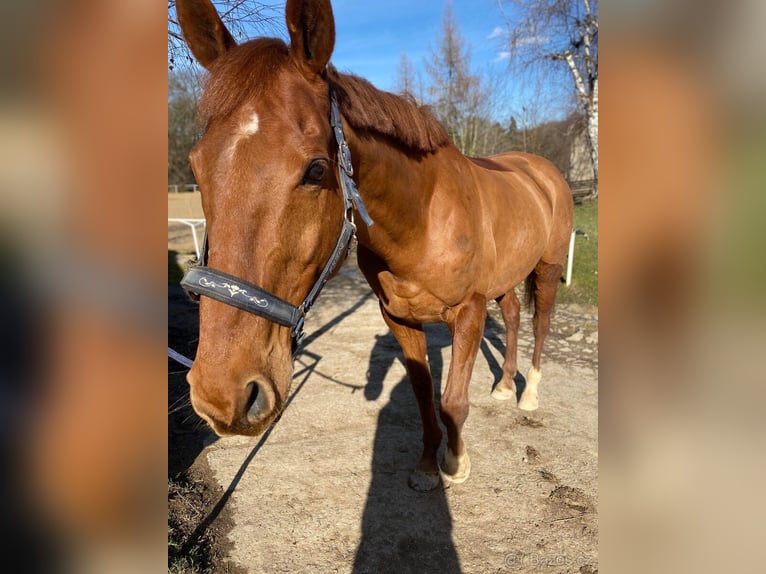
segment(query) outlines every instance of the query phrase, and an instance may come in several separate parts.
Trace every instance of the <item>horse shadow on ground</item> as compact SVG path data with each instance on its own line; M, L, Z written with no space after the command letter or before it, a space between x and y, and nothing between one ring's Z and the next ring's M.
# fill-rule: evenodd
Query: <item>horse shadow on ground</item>
M356 553L353 574L388 572L397 573L458 573L462 571L452 536L452 519L444 488L440 487L428 493L418 493L408 487L407 480L422 451L422 428L416 402L408 377L404 376L392 389L389 401L380 411L374 440L371 467L372 477L362 518L362 537ZM395 362L405 363L402 352L392 332L377 337L370 358L364 395L367 400L376 400L382 393L384 379ZM453 344L447 325L427 325L426 329L428 359L434 383L437 409L445 376L442 352ZM496 384L502 376L502 367L489 349L490 344L504 354L505 347L498 335L499 325L488 316L481 353L487 360ZM444 442L439 456L443 456Z
M317 366L323 357L307 349L313 341L325 334L347 317L356 312L373 294L368 291L352 305L306 337L295 357L296 367L293 376L293 389L285 403L282 413L288 409L312 375L317 375L336 383L356 389L363 387L345 383L323 375L317 371ZM264 433L242 462L235 475L213 507L194 529L181 548L180 554L183 555L203 538L208 530L223 512L250 465L269 438L273 430L280 420L281 414ZM205 434L186 445L187 455L176 461L178 473L188 469L205 446L216 439L214 433L205 425L205 430L196 432ZM198 318L197 329L194 333L193 345L196 349L196 339L198 331ZM169 473L173 466L169 460ZM188 398L188 385L185 393ZM193 352L186 356L194 356ZM169 334L169 344L172 339Z
M217 437L192 409L189 397L189 387L185 377L189 369L169 358L168 363L168 478L178 476L188 470L206 445L215 441ZM168 250L168 346L186 357L195 357L199 333L199 321L198 304L189 298L179 283L184 271L178 261L177 251Z
M462 571L452 536L452 518L443 487L427 493L418 493L408 487L407 479L416 464L422 450L422 428L415 398L406 375L392 389L388 403L381 409L376 426L371 465L371 479L361 525L362 534L353 565L353 574L396 572L453 574ZM186 369L169 360L169 476L186 471L205 446L216 438L192 411L188 401L188 386L185 380ZM190 300L177 283L182 273L174 252L168 251L169 277L168 293L169 315L168 345L188 357L195 355L199 327L197 304ZM297 356L292 392L286 404L286 410L312 375L324 376L315 369L322 358L310 350L311 343L358 310L373 294L368 291L355 303L306 337ZM370 358L364 395L367 400L375 400L382 394L384 378L397 360L404 365L401 349L392 332L377 337ZM210 511L198 524L184 546L189 547L202 537L225 508L247 469L271 434L272 425L244 459L236 475ZM445 373L442 352L453 343L446 325L426 325L428 357L435 388L435 401L438 408ZM489 366L496 384L502 376L502 368L490 350L491 345L504 355L505 347L500 337L505 330L488 315L481 351ZM523 389L523 377L516 375L517 388Z

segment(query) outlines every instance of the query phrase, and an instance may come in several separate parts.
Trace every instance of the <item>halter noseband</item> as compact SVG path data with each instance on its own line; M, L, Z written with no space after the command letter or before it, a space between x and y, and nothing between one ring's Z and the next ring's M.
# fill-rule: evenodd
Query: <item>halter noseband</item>
M319 276L301 304L297 307L247 281L207 266L207 233L203 244L199 264L190 268L181 281L181 285L188 293L199 296L203 295L290 328L295 348L302 338L305 316L313 305L329 277L349 250L356 230L353 218L354 206L367 227L374 225L352 178L353 172L350 151L342 128L341 117L335 96L331 88L330 93L331 114L330 119L338 148L337 157L339 181L344 200L344 223L333 251Z

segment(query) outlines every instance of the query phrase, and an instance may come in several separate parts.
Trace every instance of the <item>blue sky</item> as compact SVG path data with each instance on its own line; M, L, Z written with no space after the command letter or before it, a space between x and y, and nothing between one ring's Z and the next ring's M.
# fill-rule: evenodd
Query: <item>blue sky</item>
M340 71L353 73L369 80L380 89L392 91L396 89L397 71L402 53L406 52L411 62L425 83L429 82L423 64L436 45L442 29L442 20L448 0L332 0L336 29L336 42L332 62ZM503 100L494 110L496 120L504 122L512 115L520 122L528 121L533 124L548 119L560 119L567 113L567 96L562 94L566 92L549 84L543 88L545 94L535 90L527 77L524 83L514 81L517 76L509 69L506 48L503 44L506 22L498 0L452 0L452 8L461 33L470 49L472 73L492 72L507 79L507 85ZM277 35L288 41L282 5L275 5L274 22L279 25L253 31L249 36Z
M435 46L441 30L441 22L447 0L386 0L382 1L334 0L333 5L336 23L336 46L332 61L340 70L352 72L366 78L382 89L390 90L395 87L397 69L402 52L406 52L416 69L422 69L423 60L428 56L430 48ZM507 65L505 61L497 61L503 48L495 30L504 23L497 0L452 0L454 13L464 37L471 48L473 69Z

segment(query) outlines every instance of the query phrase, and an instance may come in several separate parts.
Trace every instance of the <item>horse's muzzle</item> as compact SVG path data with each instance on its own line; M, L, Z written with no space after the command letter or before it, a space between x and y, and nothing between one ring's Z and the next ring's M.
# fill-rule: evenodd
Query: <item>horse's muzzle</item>
M241 386L239 392L232 393L230 388L226 394L227 398L223 400L218 400L202 387L190 371L188 378L191 388L191 401L194 409L200 417L204 419L219 436L239 435L256 436L262 433L271 423L279 411L277 407L278 397L273 385L268 382L254 379Z

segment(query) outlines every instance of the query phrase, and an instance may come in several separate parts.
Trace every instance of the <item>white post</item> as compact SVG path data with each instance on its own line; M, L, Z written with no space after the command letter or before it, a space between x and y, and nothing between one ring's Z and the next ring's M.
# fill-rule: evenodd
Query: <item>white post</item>
M565 282L566 286L570 286L571 282L573 263L574 249L576 232L573 230L571 234L568 254L567 265L566 278Z
M168 218L168 223L180 223L189 227L192 233L197 259L199 260L201 256L199 241L197 235L197 227L199 226L206 227L206 219L192 219L172 218Z
M197 224L191 224L191 228L194 244L195 251L197 258L198 263L201 256L199 243L197 235Z

